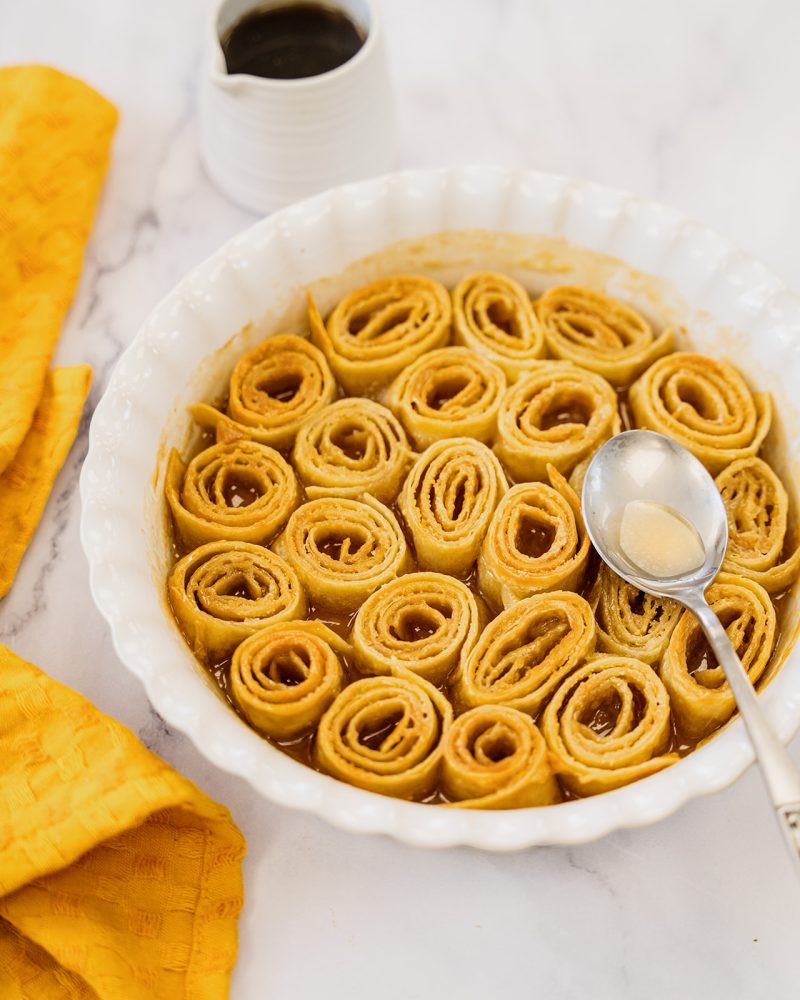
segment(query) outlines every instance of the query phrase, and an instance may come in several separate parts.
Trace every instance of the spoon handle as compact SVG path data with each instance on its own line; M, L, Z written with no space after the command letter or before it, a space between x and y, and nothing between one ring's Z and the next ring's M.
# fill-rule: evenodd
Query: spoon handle
M800 772L786 749L775 735L760 706L754 689L720 621L702 596L697 594L688 606L702 627L724 672L746 727L776 812L777 818L788 847L800 874Z

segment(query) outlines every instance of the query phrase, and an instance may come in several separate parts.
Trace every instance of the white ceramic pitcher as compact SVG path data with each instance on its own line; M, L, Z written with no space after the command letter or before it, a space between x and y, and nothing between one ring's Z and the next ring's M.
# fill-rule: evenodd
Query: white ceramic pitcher
M364 44L351 59L327 73L299 79L271 79L227 72L221 41L229 29L251 10L287 5L299 0L219 0L212 14L210 53L200 95L200 128L203 157L211 178L229 197L246 207L264 213L337 184L385 172L393 166L395 155L395 121L390 79L379 14L375 0L332 0L333 4L349 16L366 35Z

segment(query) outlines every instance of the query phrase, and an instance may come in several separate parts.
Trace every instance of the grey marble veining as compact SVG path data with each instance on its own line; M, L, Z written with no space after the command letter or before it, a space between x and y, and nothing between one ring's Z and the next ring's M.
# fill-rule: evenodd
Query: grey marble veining
M793 997L798 983L799 898L755 773L751 771L731 790L692 804L655 828L621 832L592 845L494 856L465 849L431 854L381 839L357 838L260 800L240 781L216 770L150 708L138 682L123 669L88 594L88 570L79 545L77 479L86 448L89 417L115 361L155 302L188 270L255 218L227 202L207 180L197 157L195 99L207 5L197 0L121 4L87 0L0 0L0 64L42 60L81 76L111 98L122 111L113 160L78 293L58 346L58 362L90 361L95 373L88 413L12 591L0 606L0 639L132 727L143 741L230 807L248 838L247 897L233 997L239 1000L306 998L408 1000L451 996L471 1000L489 996L612 999ZM682 0L660 5L624 0L602 5L586 0L384 0L386 28L397 86L402 166L495 162L588 177L670 203L716 226L800 288L800 267L792 224L800 215L797 43L800 7L786 0L734 4L724 0Z

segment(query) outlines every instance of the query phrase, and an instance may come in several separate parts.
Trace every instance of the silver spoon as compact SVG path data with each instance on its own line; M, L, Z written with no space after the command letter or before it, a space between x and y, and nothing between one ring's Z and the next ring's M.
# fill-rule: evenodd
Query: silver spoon
M728 525L725 506L713 480L703 465L683 446L660 434L642 429L617 434L598 450L587 469L582 490L582 509L589 537L604 561L621 577L640 590L656 596L674 599L691 611L698 620L722 668L748 732L784 837L800 874L800 772L766 720L749 679L723 627L705 599L704 592L721 568L728 540ZM654 577L630 560L620 545L620 527L626 504L634 500L653 502L675 510L695 528L706 551L702 565L681 576Z

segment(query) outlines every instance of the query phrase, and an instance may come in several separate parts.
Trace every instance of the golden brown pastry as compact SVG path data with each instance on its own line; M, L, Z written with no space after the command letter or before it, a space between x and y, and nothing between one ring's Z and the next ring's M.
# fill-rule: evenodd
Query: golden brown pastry
M498 418L498 437L495 451L514 478L520 482L544 478L546 466L550 463L566 476L584 458L594 453L600 445L620 429L616 393L610 384L600 376L568 362L542 362L535 371L522 377L507 393L502 403Z
M603 293L577 286L557 286L546 291L536 303L536 310L550 355L574 363L602 376L614 386L627 386L649 365L673 349L675 332L669 328L657 336L643 316L626 304Z
M528 715L510 707L484 705L472 709L457 717L450 727L445 744L442 768L442 790L455 806L472 809L505 809L545 805L559 801L560 794L550 763L547 746L539 730Z
M339 657L348 654L348 644L320 621L291 621L268 624L242 642L234 652L230 670L232 699L253 727L277 740L293 740L311 731L342 689L344 674Z
M320 721L314 748L315 761L321 770L348 783L367 790L406 799L421 799L430 794L438 783L444 741L452 718L452 709L448 700L432 685L421 679L382 676L358 680L346 687Z
M302 423L336 398L337 387L327 362L321 351L307 340L293 335L278 335L269 338L243 355L236 365L230 379L228 402L225 415L207 403L198 403L189 408L197 423L216 430L218 441L222 443L244 437L281 450L290 448Z
M551 485L539 482L518 484L507 492L494 512L480 550L478 561L478 579L481 592L494 608L508 607L521 598L537 593L559 589L580 589L590 551L590 542L584 526L579 499L563 477L551 465L548 469Z
M338 614L354 612L376 588L410 570L412 565L404 535L393 513L367 493L358 498L324 497L310 501L298 508L290 518L285 529L273 548L292 565L316 607L332 610Z
M339 301L325 324L309 292L309 319L313 339L325 354L340 384L351 395L369 394L386 385L408 365L426 352L446 344L450 336L451 304L447 289L437 281L419 275L398 275L377 280L352 292Z
M603 562L600 567L588 599L594 611L597 624L597 647L599 651L636 658L650 665L656 665L661 661L672 633L682 613L682 607L674 601L645 594L622 579Z
M234 443L213 445L200 452L186 465L174 448L170 455L166 473L165 490L178 538L187 549L222 539L257 543L267 543L284 524L299 501L299 489L293 470L277 451L259 443L243 440Z
M720 666L706 666L706 655L715 663L699 624L690 611L685 611L672 635L661 669L661 676L669 693L673 712L682 731L692 739L699 739L727 721L736 709L735 701ZM767 593L758 583L745 578L721 573L706 591L706 599L724 626L752 684L756 685L766 669L774 647L776 635L776 613Z
M395 501L412 456L405 432L395 416L384 406L365 398L350 397L337 401L309 419L298 432L292 455L292 461L310 500L330 493L354 497L366 492L387 505Z
M473 351L459 347L446 347L425 354L403 370L389 387L385 402L399 418L417 448L424 449L436 441L457 436L472 437L484 443L492 443L496 435L498 410L506 388L506 378L499 367Z
M216 664L229 656L244 639L267 624L306 617L306 597L296 573L282 558L264 547L244 542L218 541L205 544L187 554L174 565L168 580L168 596L172 610L185 637L197 656L207 664Z
M628 397L637 427L653 430L669 436L687 448L715 475L734 460L757 455L770 426L772 414L771 397L766 393L751 393L740 373L731 365L700 354L676 352L658 360L631 386Z
M591 462L592 456L590 455L585 458L574 467L568 478L568 482L570 486L579 498L581 498L583 485L586 473Z
M362 673L421 677L437 685L441 685L453 669L472 650L485 620L474 594L465 584L441 573L421 572L407 574L383 585L368 598L357 613L351 633L355 662Z
M501 368L510 382L514 382L522 375L536 367L545 352L544 337L526 290L518 282L501 274L487 271L465 276L452 292L454 343L465 346L489 359Z
M543 714L542 731L553 758L553 765L562 782L574 793L592 795L618 788L663 769L678 760L678 754L666 752L671 737L669 697L654 668L632 657L598 655L567 677L553 696Z
M398 505L413 540L418 564L422 569L435 569L457 576L466 576L474 564L492 515L508 486L502 466L490 449L471 438L454 438L432 444L416 461L406 479L398 501Z
M788 494L775 472L759 457L749 457L734 461L719 474L716 481L728 514L729 538L723 569L731 573L746 577L759 583L771 594L778 593L788 588L797 577L800 570L800 545L786 551L789 504Z
M520 601L493 619L483 631L471 653L455 674L453 688L454 702L461 711L480 705L509 705L534 717L562 679L576 668L595 648L595 624L591 609L586 600L574 592L558 591L528 598Z

